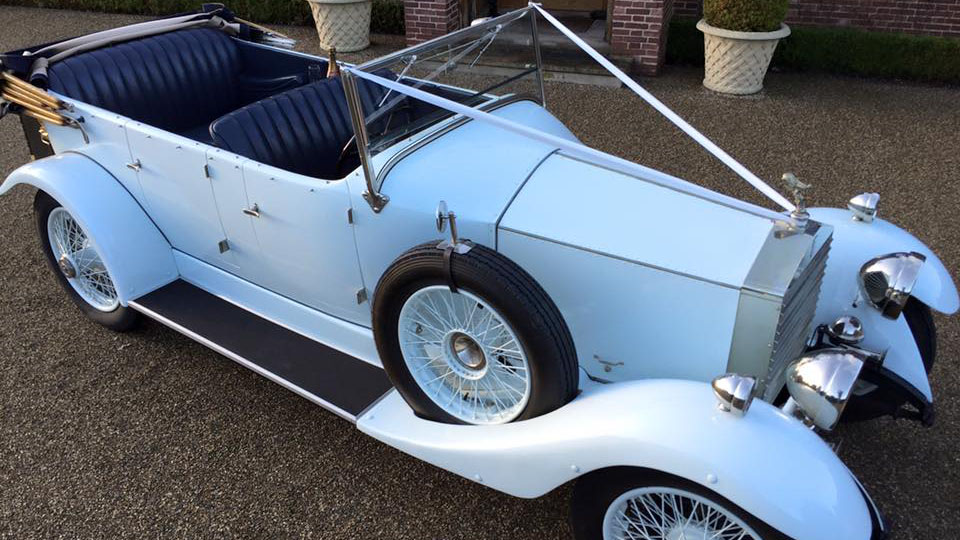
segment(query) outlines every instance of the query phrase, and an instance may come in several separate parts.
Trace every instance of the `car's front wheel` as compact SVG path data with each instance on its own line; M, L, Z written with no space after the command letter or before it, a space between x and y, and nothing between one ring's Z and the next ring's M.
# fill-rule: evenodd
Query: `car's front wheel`
M45 192L38 191L34 200L35 217L40 240L47 262L64 290L87 317L108 328L121 332L131 329L138 320L138 312L121 305L114 283L102 260L101 256L88 235L68 210Z
M784 536L776 532L726 499L703 487L673 476L643 469L619 467L593 472L579 479L573 492L571 514L572 526L576 540L656 539L661 540L704 539L722 539L763 540L780 539Z
M447 423L496 424L531 418L554 410L572 399L578 387L578 365L572 338L556 306L533 278L511 261L496 252L479 245L445 262L444 252L434 243L413 248L395 261L380 280L374 301L374 336L383 365L395 387L420 416Z

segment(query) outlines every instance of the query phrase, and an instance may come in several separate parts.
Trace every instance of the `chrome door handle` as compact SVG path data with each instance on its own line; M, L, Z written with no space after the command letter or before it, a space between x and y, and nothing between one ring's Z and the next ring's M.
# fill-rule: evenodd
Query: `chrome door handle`
M259 218L260 216L259 206L255 203L251 208L245 208L241 211L245 214L252 217Z
M126 164L126 167L134 171L138 172L140 171L142 167L141 163L139 159L136 159L134 162Z

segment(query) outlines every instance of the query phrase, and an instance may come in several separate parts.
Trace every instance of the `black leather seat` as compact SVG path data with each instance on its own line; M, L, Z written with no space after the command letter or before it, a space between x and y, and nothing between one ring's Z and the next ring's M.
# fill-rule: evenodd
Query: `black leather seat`
M342 150L354 133L341 80L337 77L319 81L255 102L218 119L209 126L214 145L260 162L301 174L326 179L338 179L337 163ZM357 83L364 111L368 114L376 109L386 92L383 87L360 79ZM388 72L377 72L379 76L395 77Z
M207 127L212 120L242 105L240 77L243 67L236 43L226 33L211 29L187 29L135 40L76 55L51 65L48 72L50 89L57 92L166 130L208 140Z

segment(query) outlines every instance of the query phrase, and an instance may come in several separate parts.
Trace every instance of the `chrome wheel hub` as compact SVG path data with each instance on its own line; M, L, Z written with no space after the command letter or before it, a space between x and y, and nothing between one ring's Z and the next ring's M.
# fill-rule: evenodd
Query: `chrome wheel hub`
M60 270L76 293L88 304L99 311L110 312L119 307L119 301L115 286L96 248L79 224L66 209L59 207L51 211L47 223L47 229L49 245Z
M69 279L75 278L77 274L76 269L68 255L62 254L60 257L58 262L61 272Z
M404 361L411 375L422 391L442 410L462 422L474 424L492 424L508 422L518 417L524 410L531 394L531 386L527 356L514 331L503 316L484 300L462 289L455 293L445 286L430 286L415 292L402 306L398 324L398 334Z
M445 344L445 356L448 366L458 375L469 380L480 380L486 373L487 361L482 346L472 337L462 332L454 331L447 334L444 340Z

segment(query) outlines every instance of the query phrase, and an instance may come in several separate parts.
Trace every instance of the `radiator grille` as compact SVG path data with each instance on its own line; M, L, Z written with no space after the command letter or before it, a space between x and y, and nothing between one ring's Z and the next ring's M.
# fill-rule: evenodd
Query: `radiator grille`
M782 386L785 368L789 362L801 354L805 348L807 339L810 333L832 240L832 236L828 236L810 258L807 263L791 282L783 298L782 308L776 331L770 365L765 386L767 394L776 394ZM766 395L764 399L773 400L777 395Z

